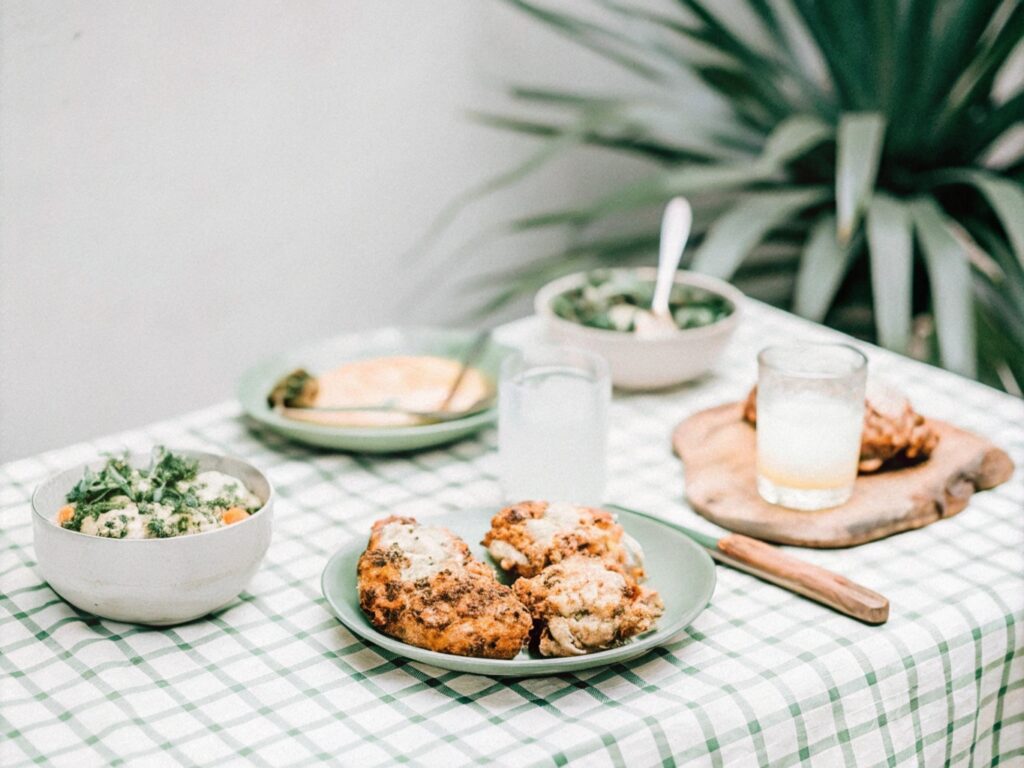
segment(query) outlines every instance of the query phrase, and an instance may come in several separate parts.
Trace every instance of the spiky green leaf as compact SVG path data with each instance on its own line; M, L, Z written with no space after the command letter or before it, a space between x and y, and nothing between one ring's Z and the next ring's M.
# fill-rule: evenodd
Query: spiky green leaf
M691 165L646 176L599 199L586 208L565 211L520 220L512 224L519 231L561 224L582 225L608 215L631 211L644 206L663 203L666 199L678 195L704 194L746 187L753 183L770 181L778 176L783 165L813 148L832 134L828 126L809 116L797 116L780 124L768 139L761 156L752 162L711 165Z
M864 83L864 70L845 49L834 24L829 16L823 13L824 4L816 0L793 0L794 5L809 34L812 44L816 46L827 68L841 103L852 109L863 109L867 107L869 99Z
M798 314L817 322L823 320L850 265L855 249L852 243L844 246L837 242L834 215L824 215L815 223L804 250L796 280L793 309Z
M953 111L968 108L977 103L988 103L992 87L997 76L1011 54L1024 38L1024 3L1016 2L998 30L986 43L976 47L981 52L973 58L948 95L949 104Z
M870 197L876 178L881 157L886 122L883 116L877 113L847 113L842 116L839 125L837 143L836 198L837 204L837 239L842 243L849 242L861 214Z
M982 193L997 216L1021 265L1024 266L1024 186L985 171L973 170L966 170L957 175L975 186Z
M709 230L706 240L697 252L691 265L692 269L726 279L730 278L753 247L762 241L771 230L802 211L829 198L829 191L823 187L751 194L715 222Z
M778 125L766 141L760 160L765 165L776 168L799 157L834 135L833 128L814 115L797 115L787 119Z
M913 231L909 210L905 204L886 195L874 195L867 216L867 232L870 255L870 267L875 319L879 340L884 347L905 353L910 339L912 315Z
M713 159L697 150L677 146L643 136L633 135L624 132L618 136L614 131L617 127L613 125L613 130L606 133L595 130L586 131L583 136L583 140L586 144L637 154L646 158L675 163L682 162L706 163ZM561 136L573 130L571 125L486 113L471 113L472 117L482 124L530 135L548 138Z
M587 204L513 221L489 236L566 225L570 245L561 259L522 259L516 275L501 284L525 292L553 269L592 263L573 256L573 243L615 234L643 208L652 212L677 191L689 196L699 214L721 224L697 246L698 260L725 274L743 262L738 278L760 298L786 303L792 298L799 260L792 256L763 270L753 263L763 244L744 260L751 242L806 244L799 307L819 317L822 309L807 297L810 265L827 265L824 234L808 239L809 224L827 213L827 197L803 210L779 214L744 206L775 189L783 196L821 187L835 189L838 244L860 236L862 215L869 247L857 248L827 317L836 326L877 335L888 347L905 348L913 295L938 313L943 358L965 370L949 309L974 301L974 318L984 317L988 327L1013 329L1024 314L1024 263L1021 259L1024 161L1009 139L1024 116L1024 93L993 89L1024 32L1024 3L1005 0L738 0L755 19L753 26L735 24L732 10L710 0L677 0L680 8L635 6L625 0L596 0L595 15L562 12L556 0L508 0L564 36L647 78L642 93L565 93L543 88L519 89L513 94L527 111L518 118L493 120L503 127L558 141L577 130L577 140L564 150L586 144L657 161L658 167L634 184L609 178ZM1020 334L1011 332L997 344L978 345L985 381L993 382L993 369L1024 371L1024 348ZM930 279L912 287L915 228L921 244L929 243L926 265ZM933 196L933 210L903 208L898 201ZM604 264L623 258L611 248L590 254ZM971 266L951 258L955 242ZM958 278L973 268L973 290ZM971 316L962 312L967 322L958 335L969 337Z
M941 360L945 367L965 375L974 376L976 372L976 351L975 323L970 266L967 252L952 232L945 215L933 199L920 199L911 205L916 230L921 243L932 292L932 309L935 319Z
M934 44L926 50L926 83L923 106L938 102L950 95L956 82L978 59L977 51L981 50L982 37L992 18L993 13L1003 0L964 0L951 5L945 21L936 32Z

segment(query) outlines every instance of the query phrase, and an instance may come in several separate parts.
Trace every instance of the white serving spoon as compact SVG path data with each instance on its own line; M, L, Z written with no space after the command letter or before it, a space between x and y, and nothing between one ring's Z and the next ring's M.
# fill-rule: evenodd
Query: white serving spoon
M672 199L667 205L663 214L660 237L658 270L651 310L636 313L635 326L637 335L645 337L661 336L676 332L678 328L669 310L669 299L677 270L692 227L692 209L686 198L680 196Z

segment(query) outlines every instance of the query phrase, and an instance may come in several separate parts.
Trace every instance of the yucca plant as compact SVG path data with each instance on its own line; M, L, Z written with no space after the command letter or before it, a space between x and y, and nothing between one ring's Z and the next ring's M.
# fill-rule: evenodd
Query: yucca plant
M645 208L656 209L674 195L685 194L698 210L688 267L736 281L748 292L884 344L1018 392L1024 381L1024 162L1019 132L1024 116L1024 90L1002 72L1024 35L1024 2L1013 0L745 0L743 29L708 0L674 0L661 12L608 0L593 0L599 21L526 0L505 0L538 21L624 67L643 81L642 96L517 87L511 94L532 111L523 115L480 114L487 123L542 138L541 151L476 193L516 181L549 160L586 144L651 160L652 170L636 182L609 185L583 206L508 222L508 233L563 226L572 235L561 252L513 266L489 302L491 309L559 274L587 266L653 259L657 247L656 219L636 216ZM717 108L694 108L694 87L713 95Z

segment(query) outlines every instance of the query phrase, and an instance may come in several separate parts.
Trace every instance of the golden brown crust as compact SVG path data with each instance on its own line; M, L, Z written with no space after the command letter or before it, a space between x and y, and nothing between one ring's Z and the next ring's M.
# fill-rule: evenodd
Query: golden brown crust
M528 613L509 588L498 582L492 569L472 556L466 544L452 533L447 543L451 556L442 569L426 577L413 580L403 579L402 570L411 562L398 545L382 546L380 541L383 528L392 523L418 526L414 518L390 517L374 522L368 546L358 562L358 587L361 607L377 629L406 643L438 652L467 656L508 659L517 655L529 635L532 623Z
M880 389L875 394L869 393L865 401L865 415L859 464L859 472L864 473L874 472L886 466L897 466L915 463L926 460L936 448L940 437L925 417L914 411L907 398ZM756 425L756 385L748 395L743 407L743 418L750 423Z
M619 645L634 636L650 629L665 610L660 595L652 589L639 585L604 560L580 555L575 555L546 567L535 577L518 579L512 587L516 595L528 609L537 623L538 650L545 656L570 656L599 651Z
M540 501L524 501L504 508L492 518L490 530L486 533L482 541L502 568L520 577L533 577L548 565L576 555L584 555L600 558L624 575L636 581L642 580L645 575L638 553L631 554L625 538L624 530L608 511L586 507L576 507L576 523L571 527L562 528L553 533L549 541L541 540L530 530L529 521L538 521L547 517L551 504Z

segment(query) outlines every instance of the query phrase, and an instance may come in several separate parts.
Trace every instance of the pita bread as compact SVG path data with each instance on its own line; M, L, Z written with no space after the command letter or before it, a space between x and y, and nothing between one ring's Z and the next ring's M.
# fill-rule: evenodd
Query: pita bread
M461 365L457 360L432 356L394 356L368 359L348 363L316 377L316 393L311 405L317 408L345 408L390 405L400 409L427 411L439 409L458 375ZM408 414L382 411L362 411L332 412L283 407L281 414L295 420L335 427L363 427L410 426L423 423L423 419ZM493 388L489 379L477 369L469 368L447 409L455 412L467 410L491 395Z

